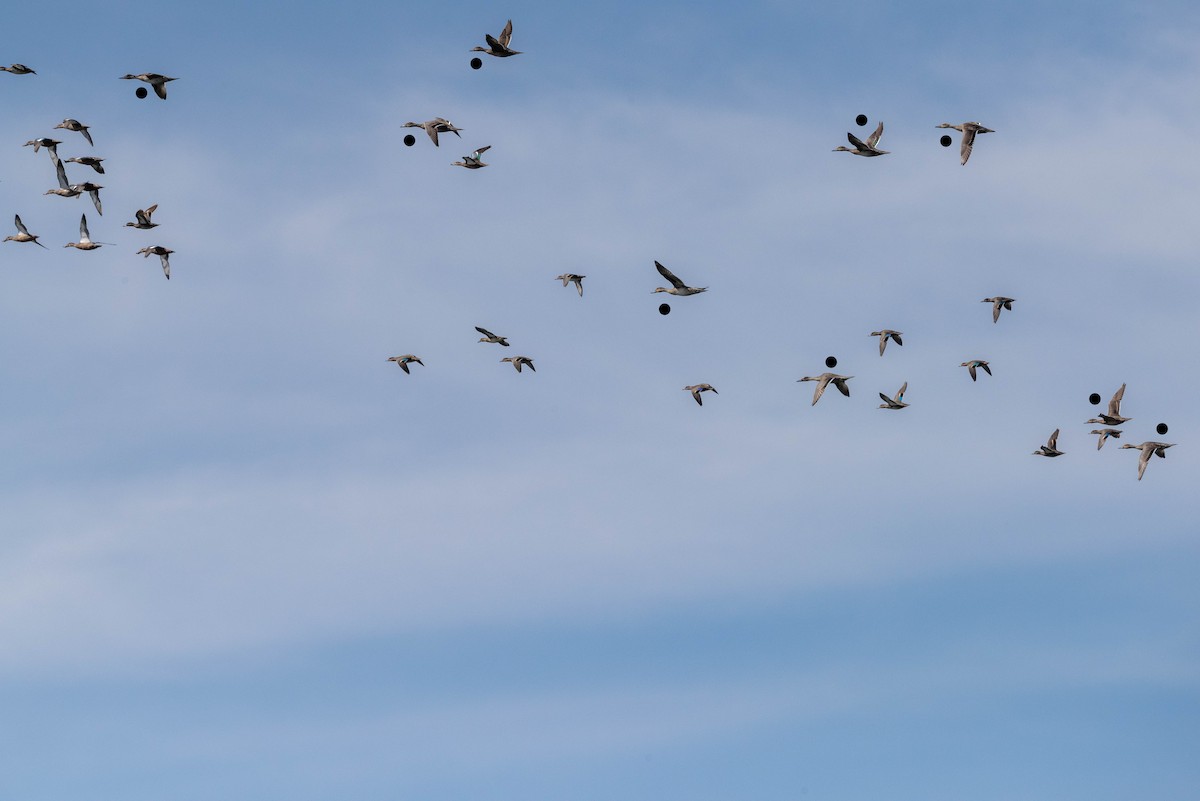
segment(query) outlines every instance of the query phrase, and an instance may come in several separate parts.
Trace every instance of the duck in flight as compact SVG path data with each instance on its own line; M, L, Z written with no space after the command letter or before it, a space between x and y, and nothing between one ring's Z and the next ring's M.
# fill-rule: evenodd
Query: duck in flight
M977 380L976 368L981 368L989 375L993 375L988 365L989 363L986 361L976 359L963 363L959 366L967 367L972 380L973 381Z
M843 376L828 372L815 377L803 377L796 382L802 382L813 381L817 383L813 398L812 404L814 407L823 394L827 386L831 383L844 395L849 397L850 393L848 386L845 382L854 377L852 376Z
M36 74L35 71L22 64L15 63L8 67L0 66L0 71L3 71L18 75L31 74Z
M991 129L989 129L976 122L965 122L960 125L956 125L948 123L943 123L935 127L940 128L954 129L960 131L962 135L960 151L961 164L965 165L970 157L976 134L995 132Z
M38 241L38 236L30 234L26 227L22 222L20 217L17 214L14 219L18 231L17 235L5 237L3 241L28 242L32 242L44 248L47 247Z
M848 131L847 138L854 149L843 146L836 147L833 152L842 151L865 157L874 157L890 153L876 147L883 133L884 125L881 121L877 128L867 139L865 143Z
M582 297L583 293L582 280L587 276L568 273L564 273L564 274L557 276L555 280L561 280L564 287L573 282L577 287L579 296Z
M424 129L436 146L440 146L438 140L438 133L453 133L461 138L459 131L464 130L456 127L446 119L438 117L423 123L407 122L401 127L414 127Z
M672 284L671 288L658 287L651 293L665 292L677 296L686 296L696 294L707 291L707 287L702 288L692 287L688 286L663 265L655 260L655 265L658 271L666 280Z
M703 402L701 397L701 393L707 391L711 391L715 394L719 394L715 388L709 384L705 383L689 386L685 386L682 390L690 392L697 403L702 406Z
M994 323L998 322L999 317L1002 309L1012 311L1012 303L1016 301L1011 298L998 296L984 299L980 302L993 303L993 319Z
M68 163L76 163L90 167L100 174L104 174L105 170L101 163L106 159L98 157L85 156L83 157L71 157L64 160Z
M177 79L159 74L151 73L135 74L126 74L120 78L127 79L139 80L150 84L157 96L165 100L167 96L166 84Z
M158 255L160 260L165 277L169 280L170 274L169 255L175 251L157 245L150 247L146 247L137 251L138 254L143 255L145 259L150 255Z
M85 251L98 249L103 243L93 242L90 238L86 218L86 214L81 216L80 231L80 240L76 243L68 243L63 247L73 247L79 250L85 250Z
M519 54L523 51L512 50L509 46L512 35L512 21L509 20L499 36L494 38L489 34L484 35L489 48L476 46L469 52L483 52L495 57L507 57Z
M1141 451L1139 459L1138 476L1138 480L1141 481L1151 456L1156 455L1161 458L1165 458L1165 449L1175 446L1172 444L1147 441L1137 445L1126 443L1121 446L1122 449L1136 449Z
M83 135L90 145L95 146L89 131L89 126L84 125L75 119L63 119L63 122L55 126L55 129L63 129L76 132L80 132Z
M135 213L135 221L125 223L125 227L133 227L137 229L146 230L159 226L150 219L157 208L157 203L143 210L137 210Z
M906 407L910 405L902 401L907 388L907 382L905 382L898 391L894 398L890 398L880 391L879 396L885 402L878 407L882 409L889 409L898 410Z
M869 335L879 337L879 352L881 357L883 355L888 339L894 340L898 346L904 346L901 338L902 332L895 331L888 329L884 329L880 331L873 332Z
M500 344L505 347L509 347L510 343L507 341L507 337L497 335L481 327L476 326L474 329L484 335L483 337L478 340L479 342Z
M513 356L500 359L501 362L508 362L512 364L518 373L521 373L523 365L528 366L531 370L536 372L532 359L525 356Z
M1098 435L1097 450L1101 449L1108 437L1120 438L1122 431L1114 428L1105 428L1101 429L1093 430L1089 433Z
M420 358L412 354L406 354L397 356L389 357L388 361L397 363L400 368L407 374L411 374L408 364L414 362L424 366Z
M1089 419L1086 423L1104 424L1110 426L1116 426L1133 419L1121 416L1120 411L1120 405L1122 401L1126 385L1122 384L1108 403L1107 412L1100 414L1097 418Z
M1050 436L1046 445L1041 446L1038 451L1033 452L1033 455L1038 455L1048 457L1057 457L1065 453L1057 449L1057 439L1060 432L1057 428Z
M481 154L488 150L492 146L488 145L475 150L471 155L462 157L462 161L457 161L452 163L453 166L460 166L469 169L477 169L489 166L480 160Z

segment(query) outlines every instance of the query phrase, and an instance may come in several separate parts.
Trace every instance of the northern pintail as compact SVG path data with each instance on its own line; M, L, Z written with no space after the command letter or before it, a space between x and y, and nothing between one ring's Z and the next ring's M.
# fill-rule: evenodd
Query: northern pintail
M1011 312L1014 299L1000 296L984 299L980 302L993 303L993 320L995 324L998 321L1002 308Z
M125 223L125 227L133 227L137 229L147 230L159 226L150 219L157 208L157 203L143 210L137 210L135 213L135 222L129 222Z
M483 52L496 57L508 57L523 52L512 50L509 46L512 34L512 21L509 20L499 36L494 38L489 34L485 34L485 39L489 47L485 48L477 46L473 48L470 52Z
M20 242L32 242L44 248L47 247L38 241L38 236L30 234L27 228L22 222L20 217L17 214L14 219L18 231L17 235L5 237L4 242L11 241Z
M1086 423L1091 423L1102 424L1110 426L1116 426L1133 419L1121 416L1120 411L1120 406L1126 386L1124 382L1108 403L1107 412L1099 414L1097 418L1093 418L1086 421Z
M93 242L90 238L86 218L86 214L81 216L80 231L80 240L76 243L68 243L63 247L73 247L79 250L93 250L98 248L104 243Z
M890 398L880 391L879 396L885 402L878 407L882 409L901 409L910 405L902 401L907 388L907 382L905 382L898 391L894 398Z
M689 386L685 386L682 390L690 392L697 403L702 406L703 404L701 397L701 393L705 391L711 391L715 394L719 394L715 388L709 384L705 383Z
M410 370L407 364L414 362L424 366L420 358L412 354L406 354L397 356L389 357L388 361L397 363L400 368L407 374L410 374Z
M8 67L0 66L0 71L3 71L18 75L31 74L36 74L35 71L22 64L15 63Z
M582 297L583 293L582 280L587 276L569 273L565 273L556 277L556 280L561 280L564 287L573 282L577 287L579 296Z
M525 356L513 356L500 359L501 362L510 362L519 374L522 370L522 365L528 366L531 370L536 372L532 359Z
M1120 438L1122 431L1114 428L1106 428L1102 429L1093 430L1089 433L1098 435L1097 450L1101 449L1108 437Z
M142 81L150 84L154 91L160 98L165 100L167 96L166 84L177 79L154 73L143 73L138 75L128 74L121 76L121 79L130 79Z
M815 406L823 394L827 386L831 383L844 395L849 397L850 392L846 382L854 376L843 376L828 372L815 377L803 377L796 382L816 381L817 385L814 394L812 404Z
M488 145L474 151L472 155L462 157L462 161L453 162L452 166L460 166L469 169L477 169L488 166L486 163L482 162L480 158L481 154L488 150L492 146Z
M890 153L877 148L877 144L883 133L884 125L881 121L877 128L867 139L865 143L848 131L847 137L854 149L843 146L836 147L833 152L842 151L865 157L874 157Z
M160 260L165 277L169 280L170 274L169 255L174 251L161 246L157 246L146 247L137 251L138 254L143 255L145 259L150 255L158 255Z
M1060 432L1057 428L1050 436L1046 445L1040 446L1040 450L1033 452L1033 455L1038 455L1048 457L1057 457L1065 453L1057 449L1057 439Z
M77 185L69 185L62 161L55 154L53 156L59 188L47 190L44 194L53 194L64 197L76 197L84 191Z
M972 381L977 381L976 367L981 368L989 375L993 375L988 365L989 363L986 361L976 359L963 363L959 366L967 367Z
M1165 458L1165 450L1175 445L1165 443L1148 441L1144 442L1139 445L1124 444L1120 447L1123 449L1137 449L1141 451L1139 459L1138 476L1139 481L1142 479L1151 455L1156 455L1161 458Z
M438 134L452 132L461 138L459 131L464 130L454 126L454 125L444 118L437 117L424 123L406 122L403 127L415 127L424 129L436 146L440 146L438 140Z
M104 174L105 170L102 165L104 158L87 156L83 157L72 157L64 160L65 162L72 163L76 163L93 168L98 174Z
M27 141L24 146L33 146L35 154L41 148L46 148L51 156L52 160L57 161L58 157L56 149L57 145L62 143L60 140L56 140L46 137L39 138Z
M63 129L76 132L80 132L93 147L95 145L89 132L89 126L84 125L77 120L68 118L58 125L54 126L55 129Z
M902 332L885 329L879 331L873 332L869 335L879 337L879 350L880 356L882 356L889 338L895 341L898 346L904 346L901 338Z
M654 261L655 265L658 271L666 280L672 284L671 288L658 287L651 293L665 292L677 296L686 296L696 294L707 291L707 287L701 288L692 287L688 286L658 261Z
M485 336L478 340L479 342L499 344L505 347L509 347L510 343L507 341L507 337L497 335L481 327L476 326L475 329Z
M945 123L935 126L938 128L946 128L958 130L963 134L960 148L961 164L965 165L971 154L973 144L976 134L983 133L989 133L994 131L983 126L976 122L965 122L960 125Z
M89 182L71 185L70 189L81 193L86 192L91 199L98 213L102 215L102 207L99 195L99 190L105 187Z

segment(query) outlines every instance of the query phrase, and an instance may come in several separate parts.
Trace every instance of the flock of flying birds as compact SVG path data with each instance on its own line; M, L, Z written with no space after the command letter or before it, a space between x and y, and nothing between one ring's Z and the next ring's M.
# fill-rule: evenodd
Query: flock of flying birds
M61 160L56 149L63 141L45 136L26 141L25 146L32 146L35 153L42 149L46 150L54 167L58 186L48 190L43 194L75 199L85 193L90 197L98 215L103 215L100 191L104 186L88 181L72 184L68 179L64 162L90 167L99 175L105 174L104 158L93 156L78 156ZM121 79L139 80L150 84L159 98L166 99L166 83L176 79L153 73L127 74ZM95 250L105 244L91 239L85 212L80 218L79 241L67 243L63 246L85 251ZM37 235L30 232L18 213L13 218L18 233L4 238L3 242L33 243L44 248ZM156 204L136 211L134 222L126 222L124 226L147 231L158 226L151 218L157 208ZM175 251L159 245L140 248L136 253L145 257L158 255L165 276L169 281L170 275L169 255ZM81 134L90 147L95 145L89 127L78 120L67 118L53 128ZM0 70L18 75L36 75L35 71L22 64L13 64L7 67L0 66Z
M59 186L44 193L72 198L87 192L99 214L103 214L98 190L104 187L90 182L71 184L55 148L63 142L45 137L26 142L36 151L45 147L55 167ZM1132 419L1120 415L1120 405L1126 388L1123 383L1109 402L1107 412L1085 422L1107 426L1090 432L1098 436L1098 451L1109 437L1119 438L1123 432L1116 427ZM839 146L834 150L865 157L876 157L890 153L877 147L885 129L882 121L864 141L848 131L847 138L852 147ZM995 132L979 123L971 121L960 124L943 123L935 127L960 131L960 164L967 164L977 135ZM829 372L803 377L797 382L815 382L812 405L816 405L830 384L849 398L851 377ZM475 46L470 52L480 52L502 59L521 53L510 48L513 21L509 20L497 38L486 33L487 48ZM658 272L671 285L652 290L682 297L706 292L708 287L691 287L658 261L653 262ZM422 123L406 122L404 127L423 128L435 146L439 146L439 134L452 133L461 138L461 129L445 118L437 117ZM1151 456L1165 457L1165 451L1175 444L1149 441L1136 445L1125 443L1121 448L1140 450L1138 481L1142 479ZM176 79L153 73L122 76L149 83L159 97L166 99L166 83ZM901 410L910 406L903 399L908 386L905 381L893 397L880 392L880 409ZM451 165L475 170L488 166L480 157L492 146L486 144ZM64 245L81 250L93 250L105 243L91 241L85 213L81 218L79 241ZM902 332L883 328L869 335L879 338L879 353L882 358L889 340L903 347ZM158 226L151 219L157 205L136 212L134 221L124 225L145 230ZM170 278L169 255L174 251L155 245L136 252L144 256L159 255L165 277ZM992 305L993 323L998 323L1002 310L1012 311L1013 298L997 296L981 300ZM43 246L36 235L30 233L18 215L14 218L18 233L3 241L30 242ZM1032 455L1055 457L1065 454L1057 446L1059 428ZM87 125L68 118L54 128L80 133L90 145L94 144ZM508 338L478 326L479 342L509 347ZM526 367L536 372L532 357L522 355L501 358L519 373ZM988 360L972 359L962 363L974 382L980 369L992 376ZM85 156L68 158L65 162L82 164L104 175L103 158ZM412 364L425 365L415 353L389 357L408 375ZM703 405L702 392L720 393L709 383L684 386L698 405ZM556 277L566 287L573 283L582 299L584 275L565 273ZM15 75L36 74L33 70L19 63L0 69ZM865 116L857 121L866 125Z

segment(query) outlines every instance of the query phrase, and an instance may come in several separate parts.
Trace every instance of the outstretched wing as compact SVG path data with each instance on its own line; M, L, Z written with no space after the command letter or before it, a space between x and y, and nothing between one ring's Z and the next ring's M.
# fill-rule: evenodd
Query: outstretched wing
M60 160L56 159L55 161L56 173L59 185L61 189L68 189L70 188L68 183L64 165Z
M1060 432L1060 430L1056 429L1049 438L1047 443L1050 450L1057 450L1056 442Z
M80 232L80 242L86 242L90 241L90 236L87 225L86 218L86 214L81 215Z
M21 234L30 235L27 229L20 219L19 215L16 215L14 219L15 219L15 223L18 230Z
M680 279L659 262L655 261L655 265L660 274L676 288L681 290L687 286Z
M512 21L509 20L498 38L499 42L504 48L508 48L512 35Z
M486 337L491 338L496 337L493 333L481 327L476 326L475 329Z
M877 144L883 133L884 129L884 123L881 121L876 129L867 139L867 144L870 148L875 149Z
M862 150L869 149L863 142L853 135L853 133L848 132L847 135L848 141L857 149Z
M1120 415L1119 410L1120 406L1126 386L1127 385L1123 384L1113 396L1108 405L1108 416L1116 417Z
M992 375L992 372L989 367L987 363L980 363L980 366L988 375Z

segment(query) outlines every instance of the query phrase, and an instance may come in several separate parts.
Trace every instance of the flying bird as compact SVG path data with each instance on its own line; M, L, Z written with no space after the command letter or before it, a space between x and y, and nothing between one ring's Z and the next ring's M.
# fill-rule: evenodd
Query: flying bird
M522 365L528 366L531 370L536 372L532 359L525 356L513 356L500 359L501 362L510 362L519 374L522 370Z
M494 38L489 34L485 34L485 39L489 47L487 48L476 46L469 52L483 52L496 57L507 57L522 53L519 51L512 50L509 46L512 35L512 21L509 20L499 36Z
M961 164L965 165L970 157L976 134L995 132L991 129L989 129L976 122L965 122L960 125L955 125L947 123L943 123L935 127L944 128L959 130L962 134L960 152L961 160Z
M499 344L505 347L509 347L510 343L507 341L507 337L497 335L481 327L476 326L474 329L484 335L484 336L478 340L479 342Z
M452 166L460 166L469 169L477 169L488 166L486 163L482 162L480 158L481 154L488 150L492 146L488 145L474 151L472 155L462 157L462 161L453 162Z
M976 381L977 377L976 368L981 368L989 375L993 375L988 365L989 362L977 359L962 363L960 366L967 367L971 377L972 381Z
M158 255L166 278L170 280L170 274L169 255L175 251L160 246L155 246L142 248L136 252L142 255L146 258L150 255Z
M53 194L64 197L76 197L83 191L79 185L69 185L62 161L58 159L57 154L52 155L55 166L59 188L47 190L44 194Z
M658 287L651 293L665 292L677 296L686 296L696 294L707 291L707 287L701 288L692 287L688 286L663 265L655 260L655 265L658 271L666 280L672 284L671 288Z
M883 133L884 125L881 121L877 128L867 139L865 143L857 138L853 133L848 132L847 137L854 149L843 146L836 147L833 152L842 151L865 157L873 157L887 154L891 151L885 151L877 148L877 144Z
M685 386L682 390L691 392L692 396L699 405L703 405L701 393L705 391L711 391L715 394L719 394L715 388L709 384L705 383L701 383L693 386Z
M556 280L561 280L564 287L568 286L569 283L573 282L577 287L579 296L582 297L583 293L582 281L586 276L569 273L565 273L556 277Z
M22 64L15 63L8 67L0 66L0 71L3 71L18 75L31 74L36 74L35 71Z
M873 332L869 335L879 337L879 352L881 357L883 355L888 339L894 340L898 346L904 346L901 338L902 332L885 329L879 331Z
M1057 439L1060 432L1057 428L1050 436L1046 445L1041 446L1038 451L1033 452L1033 455L1038 455L1048 457L1057 457L1065 453L1057 449Z
M1175 446L1172 444L1147 441L1138 445L1124 444L1120 447L1123 449L1136 449L1141 451L1139 459L1138 476L1138 480L1141 481L1145 471L1151 455L1156 455L1161 458L1165 458L1165 449Z
M1114 428L1106 428L1102 429L1093 430L1089 433L1099 435L1097 443L1097 450L1101 449L1108 437L1120 438L1122 431Z
M454 126L454 125L444 118L437 117L424 123L407 122L401 127L415 127L424 129L436 146L440 146L438 140L438 133L453 133L461 138L459 131L464 130Z
M849 397L850 392L846 382L854 376L843 376L828 372L815 377L803 377L796 382L816 381L817 385L814 394L812 404L814 407L823 394L827 386L831 383L844 395Z
M1123 383L1110 400L1107 407L1107 412L1101 414L1096 418L1090 419L1084 422L1089 423L1103 424L1110 426L1116 426L1133 419L1121 416L1120 411L1120 406L1126 386Z
M105 160L104 158L86 156L82 157L72 157L64 160L69 163L76 163L93 168L98 174L104 174L105 170L101 163Z
M125 223L125 227L133 227L137 229L147 230L159 226L150 219L157 208L157 203L143 210L137 210L135 213L135 221Z
M46 148L50 154L53 161L58 162L58 157L56 147L61 141L52 139L47 137L40 138L27 141L24 146L33 146L35 154L41 148Z
M68 243L63 247L73 247L79 250L85 250L85 251L98 249L103 243L93 242L90 238L86 218L86 214L81 216L80 231L80 240L76 243Z
M984 299L980 302L993 303L993 320L995 324L998 321L1002 308L1011 312L1014 299L1000 296Z
M166 83L177 79L154 73L143 73L138 75L128 74L121 76L121 79L130 79L142 81L150 84L157 96L165 100L167 96Z
M389 357L388 361L397 363L400 368L407 374L410 374L409 363L415 362L424 366L420 358L412 354L406 354L397 356Z
M89 126L84 125L77 120L68 118L58 125L54 126L55 129L63 129L76 132L80 132L83 135L90 145L95 146L89 131Z
M905 382L898 391L894 398L890 398L880 391L879 396L885 402L878 407L882 409L891 409L895 410L907 407L909 405L902 400L907 388L907 382Z
M47 247L38 241L38 236L30 234L27 228L22 222L20 217L17 214L14 219L18 231L17 235L5 237L4 242L10 241L21 242L32 242L44 248Z

